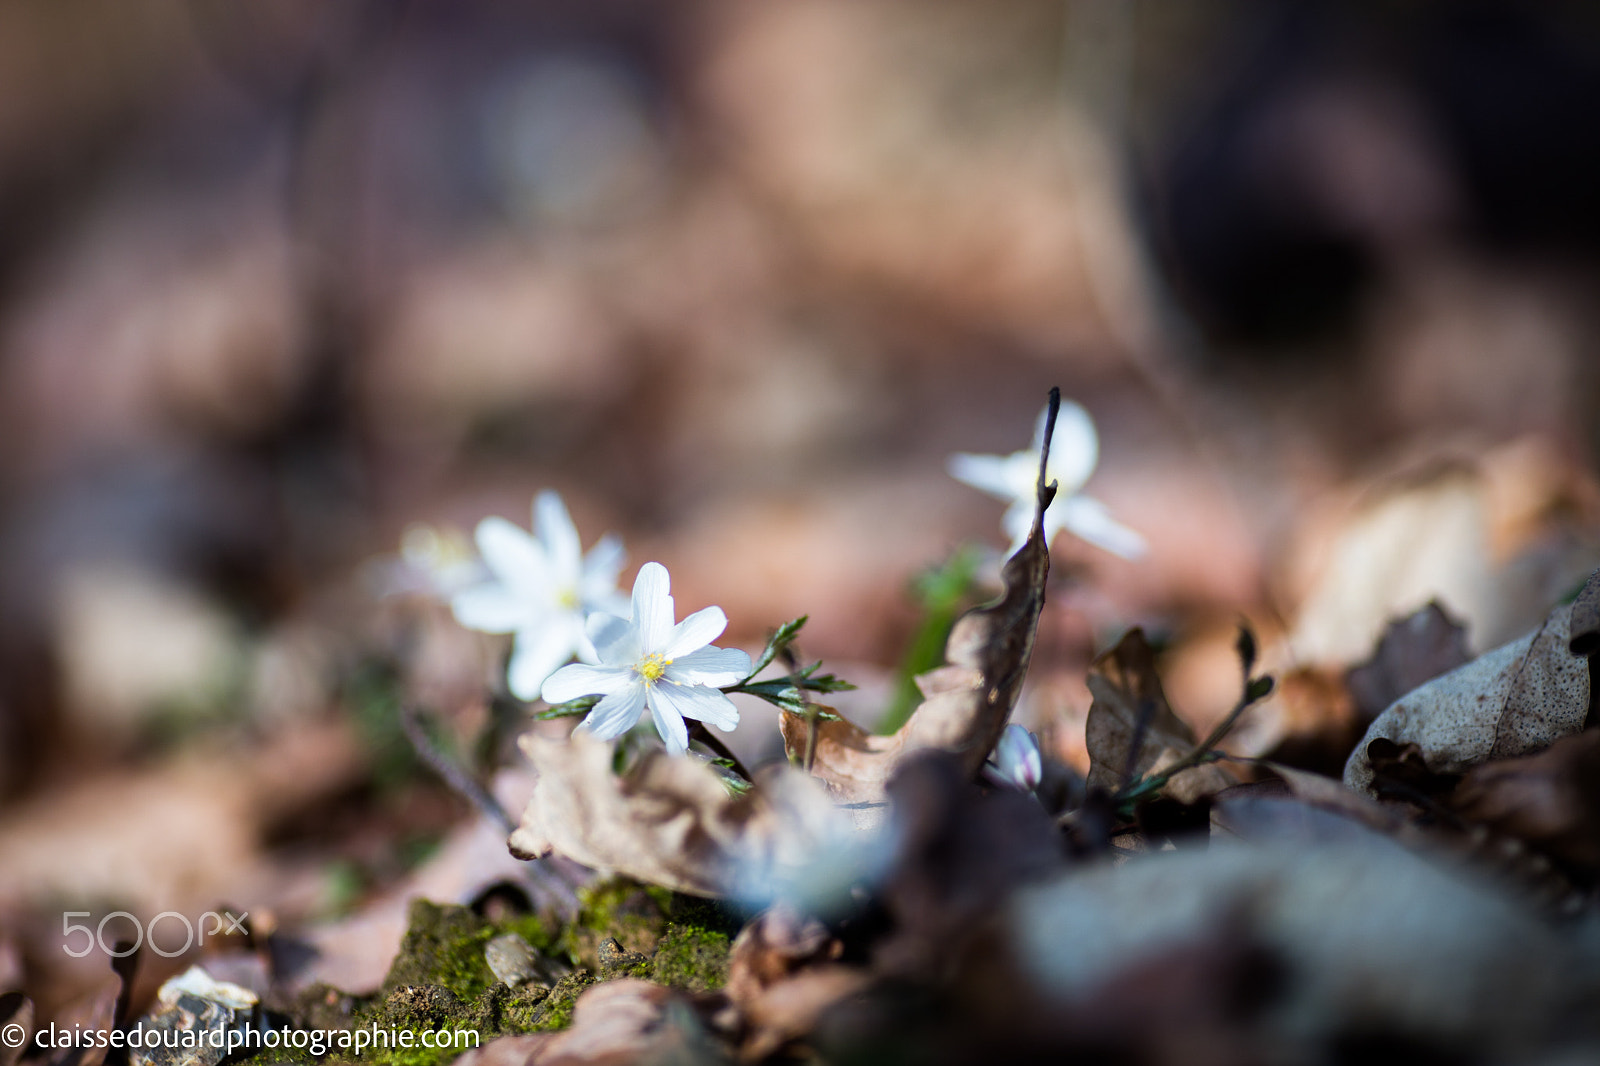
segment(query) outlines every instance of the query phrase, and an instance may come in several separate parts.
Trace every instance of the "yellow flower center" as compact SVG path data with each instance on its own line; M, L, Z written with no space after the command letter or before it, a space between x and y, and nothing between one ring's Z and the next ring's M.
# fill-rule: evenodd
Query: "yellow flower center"
M637 663L634 669L647 683L656 681L664 674L666 667L672 662L659 653L653 653Z
M559 591L556 598L559 606L564 609L575 610L580 606L580 599L576 589L572 588L566 588Z

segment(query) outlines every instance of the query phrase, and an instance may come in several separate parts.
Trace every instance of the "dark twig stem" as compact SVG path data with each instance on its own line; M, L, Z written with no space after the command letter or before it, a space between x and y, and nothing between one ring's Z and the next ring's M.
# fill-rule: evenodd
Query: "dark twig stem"
M1216 746L1234 726L1244 711L1261 699L1266 693L1254 693L1248 676L1240 699L1221 722L1198 744L1186 755L1160 772L1135 783L1131 782L1118 792L1115 798L1119 806L1158 791L1170 780L1186 770L1222 758L1223 754L1215 750Z
M476 779L471 773L451 756L440 748L429 734L424 724L425 714L414 706L405 706L400 713L402 728L418 757L454 790L484 814L501 825L508 834L517 828L517 822L511 818L500 804Z
M752 774L725 744L725 743L700 721L691 721L688 732L691 739L700 741L713 751L717 756L730 762L734 771L747 781L753 782Z
M1138 762L1151 724L1155 716L1156 706L1153 700L1147 698L1141 701L1133 735L1133 740L1129 748L1121 780L1126 785L1134 780L1134 776L1138 768Z

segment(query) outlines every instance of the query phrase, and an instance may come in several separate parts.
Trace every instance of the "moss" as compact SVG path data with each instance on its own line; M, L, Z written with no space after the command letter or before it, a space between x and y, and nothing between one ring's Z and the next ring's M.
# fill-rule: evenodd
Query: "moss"
M558 937L557 946L577 964L598 972L601 968L598 946L606 939L617 939L625 951L649 953L654 949L665 929L674 893L656 886L646 886L627 878L617 877L578 890L579 912Z
M536 1022L539 1012L552 990L549 985L533 984L514 989L497 982L469 1005L467 1017L472 1027L486 1034L520 1033L530 1031Z
M285 1006L296 1027L330 1029L468 1030L479 1033L483 1043L503 1034L558 1030L571 1024L576 999L598 980L638 977L694 992L722 987L726 979L728 953L741 916L720 904L617 878L580 890L580 913L562 929L551 929L535 914L500 922L487 922L467 908L418 900L411 905L409 928L379 995L362 1000L326 986L315 986ZM545 956L570 958L583 966L551 986L535 984L512 989L495 980L483 955L488 941L508 931L518 933ZM458 1058L459 1049L366 1047L358 1061L348 1051L332 1050L320 1065L355 1060L362 1066L435 1066ZM307 1052L278 1053L258 1061L317 1065Z
M691 991L704 991L721 988L726 981L731 941L728 932L674 923L669 925L651 961L648 976L657 983Z
M564 1001L547 1006L553 990L540 984L511 989L495 980L484 957L484 946L494 937L507 932L517 932L543 953L555 953L555 933L533 914L498 923L485 921L465 907L415 900L410 909L408 930L379 995L362 999L324 985L313 986L286 1006L287 1022L297 1028L342 1029L453 1030L475 1032L484 1043L500 1035L560 1027L570 1020L573 999L592 979L587 977L564 990ZM301 1050L264 1051L240 1060L318 1066L348 1061L365 1066L436 1066L459 1057L462 1049L413 1047L366 1047L358 1059L347 1049L331 1049L322 1061Z
M538 1009L533 1014L527 1031L551 1031L565 1028L571 1024L575 1002L586 989L597 982L588 969L579 969L566 976L551 989Z
M517 932L542 953L552 952L554 937L535 914L502 923L488 923L465 906L439 905L419 898L411 903L407 932L382 988L386 993L407 985L440 985L462 1000L472 1000L497 983L485 960L484 949L490 939L505 932Z

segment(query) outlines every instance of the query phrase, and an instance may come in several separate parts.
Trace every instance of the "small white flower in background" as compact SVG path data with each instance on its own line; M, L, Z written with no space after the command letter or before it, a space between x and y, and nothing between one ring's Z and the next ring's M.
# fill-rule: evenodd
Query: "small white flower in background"
M1142 536L1115 521L1103 503L1079 492L1094 470L1098 457L1098 438L1091 418L1079 404L1062 400L1050 448L1046 480L1057 482L1057 493L1043 520L1047 546L1062 529L1117 555L1133 559L1143 554L1146 546ZM1008 456L960 454L951 456L947 470L958 480L1010 502L1003 518L1003 528L1014 539L1008 554L1013 554L1024 545L1032 525L1036 494L1036 481L1048 411L1039 416L1031 448Z
M1042 758L1035 735L1015 722L1007 725L990 760L983 767L984 778L997 786L1014 788L1028 793L1036 789L1042 777Z
M481 560L475 556L464 536L455 530L441 531L423 524L412 524L402 534L400 558L403 566L415 576L420 590L447 601L461 591L485 579L489 575Z
M737 726L738 710L719 688L743 680L753 665L744 651L707 646L725 630L728 621L721 608L707 607L676 624L668 571L660 563L650 562L641 567L633 587L631 619L598 613L590 617L588 631L598 655L599 665L573 664L560 669L543 684L542 698L554 705L589 695L603 696L579 726L601 739L614 739L632 728L647 707L670 753L683 754L689 745L684 718L698 719L725 731Z
M493 579L458 592L452 599L453 612L462 626L490 633L515 633L515 641L508 669L508 687L520 700L535 700L545 680L573 656L593 660L595 651L586 633L585 620L593 611L617 611L625 601L615 587L625 557L620 539L608 533L584 557L577 531L559 494L546 490L536 497L533 508L535 536L500 517L485 518L477 527L475 540Z
M374 557L364 564L361 576L371 594L380 598L394 596L422 596L448 604L456 593L487 578L488 572L466 538L455 530L442 530L419 523L408 526L403 533L399 554Z

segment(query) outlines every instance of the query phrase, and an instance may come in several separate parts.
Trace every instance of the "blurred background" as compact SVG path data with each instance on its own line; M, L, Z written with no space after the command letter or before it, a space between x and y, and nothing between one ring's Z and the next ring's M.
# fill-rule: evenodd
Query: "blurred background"
M1366 656L1385 619L1439 597L1478 651L1518 635L1600 560L1595 480L1600 404L1600 18L1590 5L1412 1L1376 5L1140 0L733 3L143 0L3 0L0 35L0 988L31 984L46 1016L87 979L58 950L61 909L198 912L226 900L293 927L355 916L436 857L473 812L416 761L397 724L402 702L431 707L452 746L484 776L509 763L520 711L498 695L505 643L457 628L413 563L497 513L525 526L536 490L560 490L587 545L608 530L626 537L630 564L665 562L682 612L718 603L732 620L726 642L755 648L780 621L809 613L802 651L862 685L841 706L870 725L893 698L907 645L939 605L924 576L973 543L1001 549L1000 504L947 477L948 454L1022 449L1051 384L1089 409L1101 431L1101 463L1088 489L1151 545L1131 562L1062 536L1024 716L1062 762L1082 767L1083 669L1126 626L1143 623L1163 644L1173 703L1203 725L1233 702L1232 627L1250 618L1275 669L1305 671L1257 727L1259 749L1351 718L1339 671ZM753 704L743 751L771 754L772 712Z

